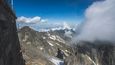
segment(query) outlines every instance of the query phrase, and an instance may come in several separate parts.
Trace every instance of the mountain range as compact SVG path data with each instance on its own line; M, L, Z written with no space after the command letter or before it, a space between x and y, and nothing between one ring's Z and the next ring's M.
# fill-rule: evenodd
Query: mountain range
M22 27L22 28L18 30L18 34L22 50L23 56L27 64L28 65L28 64L37 63L39 65L40 65L40 63L44 65L48 64L49 65L54 64L48 60L52 57L56 57L58 49L58 48L62 50L63 51L65 55L64 58L66 58L66 57L71 55L72 49L69 45L69 40L71 40L71 37L66 36L66 34L65 33L69 31L70 32L72 32L72 34L69 34L72 36L75 32L71 29L56 30L46 31L37 31L33 29L28 26L26 26Z
M56 30L42 31L37 31L28 26L25 26L18 30L18 34L20 42L23 55L24 58L26 62L26 65L34 65L32 64L41 65L60 65L59 62L63 62L64 64L65 65L77 65L75 64L82 65L114 65L115 63L115 47L114 43L109 42L107 41L103 41L97 40L93 42L85 41L75 42L73 43L69 41L72 41L73 37L76 33L73 29L60 29ZM64 60L59 59L56 57L58 49L58 48L62 50L64 53Z

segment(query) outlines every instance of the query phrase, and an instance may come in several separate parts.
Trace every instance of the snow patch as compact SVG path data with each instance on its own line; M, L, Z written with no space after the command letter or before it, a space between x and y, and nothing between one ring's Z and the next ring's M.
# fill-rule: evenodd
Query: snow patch
M46 37L43 37L43 39L46 39Z
M63 46L57 43L56 44L61 47Z
M25 35L24 39L22 40L23 42L27 41L28 37L29 39L28 35Z
M49 41L47 41L50 46L55 46Z
M49 59L49 60L56 65L64 65L64 61L54 57L52 58Z
M65 43L65 42L62 38L57 35L56 34L57 41L64 43Z
M49 38L53 40L56 40L56 36L54 35L50 35L50 37Z
M43 50L43 47L40 47L40 50Z

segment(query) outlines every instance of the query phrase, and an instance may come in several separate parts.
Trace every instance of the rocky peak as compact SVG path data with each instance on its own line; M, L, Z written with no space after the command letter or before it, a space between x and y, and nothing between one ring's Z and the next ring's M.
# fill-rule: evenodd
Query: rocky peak
M48 63L50 65L49 63L51 62L50 59L52 57L56 57L58 49L59 48L64 52L65 56L65 57L70 55L71 53L71 47L70 47L66 44L66 40L60 36L63 35L64 37L64 33L62 32L56 31L42 32L36 31L27 26L22 28L21 28L19 32L18 33L22 48L24 57L24 59L28 62L31 60L39 59L43 61Z

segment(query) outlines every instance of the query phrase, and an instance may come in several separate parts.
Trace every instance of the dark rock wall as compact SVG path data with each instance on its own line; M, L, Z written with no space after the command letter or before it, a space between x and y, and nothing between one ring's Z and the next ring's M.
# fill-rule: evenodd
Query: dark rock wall
M12 14L11 13L12 11L6 9L8 9L6 5L5 7L5 5L0 3L0 65L25 65L24 62L21 51L20 50L20 46L17 33L16 24L15 19L17 18Z

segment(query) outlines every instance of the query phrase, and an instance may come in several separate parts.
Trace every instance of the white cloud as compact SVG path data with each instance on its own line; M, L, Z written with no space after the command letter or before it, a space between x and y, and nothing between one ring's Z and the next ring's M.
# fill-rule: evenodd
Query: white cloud
M41 22L47 22L47 20L43 19L40 18L42 17L36 16L31 18L22 16L20 17L18 17L16 21L18 22L25 23L30 23L35 24Z
M115 42L115 0L105 0L107 1L96 2L94 3L87 9L85 14L86 18L86 19L80 31L80 33L77 37L76 39L79 40L91 41L92 42L96 40L101 40Z
M55 23L51 25L54 26L50 29L53 30L60 30L69 29L73 29L73 27L66 22L62 22L64 23Z
M66 29L71 29L70 25L65 22L63 24L63 28Z
M67 37L72 38L72 33L73 35L72 31L68 30L70 31L65 31L65 34L63 34Z
M41 22L43 23L47 23L48 19L42 19Z

